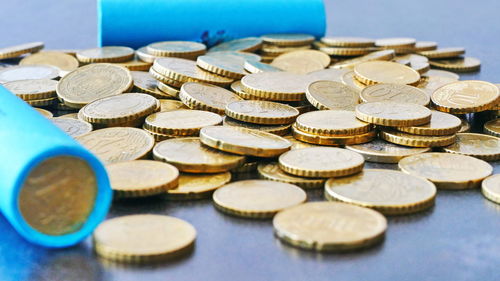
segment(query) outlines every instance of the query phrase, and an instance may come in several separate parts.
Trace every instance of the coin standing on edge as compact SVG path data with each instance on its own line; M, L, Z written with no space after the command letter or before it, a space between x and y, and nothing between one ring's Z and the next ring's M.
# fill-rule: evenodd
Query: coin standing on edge
M496 174L491 176L490 176L483 180L481 190L483 195L488 199L495 203L500 204L500 174Z

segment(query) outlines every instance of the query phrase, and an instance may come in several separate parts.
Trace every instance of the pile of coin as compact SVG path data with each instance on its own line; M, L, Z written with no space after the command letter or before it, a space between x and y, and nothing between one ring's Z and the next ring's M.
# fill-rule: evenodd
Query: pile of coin
M370 246L382 241L387 227L385 216L410 214L432 208L438 189L461 189L481 187L484 197L500 204L500 179L487 161L500 160L500 121L497 117L500 106L499 86L483 81L460 81L456 72L479 70L478 59L463 57L464 48L438 48L435 42L417 41L411 38L387 38L375 40L356 37L325 37L318 41L308 34L269 34L225 42L210 48L198 42L174 41L156 42L135 51L127 47L111 46L78 51L41 51L43 43L33 43L0 49L0 59L7 59L0 70L0 83L38 110L95 154L107 167L116 200L160 196L167 200L189 200L212 198L214 207L228 215L259 219L273 218L275 235L285 242L299 247L321 251L344 251ZM139 263L161 260L191 251L197 233L190 224L172 217L151 215L132 215L105 221L94 233L94 245L99 256L116 261ZM470 129L464 114L479 113L492 118L484 126L484 134L466 132ZM328 202L306 203L308 190L322 188ZM365 161L398 164L400 171L365 168ZM19 56L23 56L18 66L11 65Z

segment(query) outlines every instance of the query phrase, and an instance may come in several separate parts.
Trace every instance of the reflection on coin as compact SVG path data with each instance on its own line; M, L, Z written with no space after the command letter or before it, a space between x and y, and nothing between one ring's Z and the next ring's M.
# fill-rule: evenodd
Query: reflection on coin
M490 176L483 180L481 191L482 189L482 194L488 199L498 204L500 204L500 174L497 174Z
M373 245L382 241L387 227L387 222L384 216L376 211L370 209L343 203L331 202L311 202L286 209L275 216L273 220L274 231L277 237L285 242L297 247L307 249L318 251L341 251L357 249Z
M409 103L413 103L421 105L426 106L430 103L430 97L423 91L415 87L407 85L397 84L377 84L366 87L362 90L360 94L360 98L365 102L370 102L387 101Z
M171 111L155 113L147 117L144 125L145 129L158 133L179 136L188 136L197 135L202 127L217 125L222 122L222 117L212 112L196 110L174 110L176 111Z
M92 131L92 126L90 123L77 119L71 118L60 117L56 118L52 118L51 121L64 132L73 137L75 137L83 135Z
M189 107L194 109L210 111L219 114L224 114L226 106L232 102L243 100L239 96L228 90L214 85L203 83L189 82L182 85L179 95L180 100Z
M430 148L417 148L407 147L387 142L381 139L374 139L373 141L362 144L348 145L345 147L348 149L356 152L362 155L366 159L364 160L370 162L383 163L397 163L403 158L411 155L418 154L430 151Z
M404 84L413 85L417 83L420 79L420 74L416 71L409 67L394 62L380 61L371 61L358 64L354 67L355 77L359 80L365 84L387 83L390 84Z
M0 59L5 59L14 58L22 55L28 53L34 53L44 48L44 43L42 42L31 42L29 43L21 44L19 45L0 48Z
M260 178L268 180L282 182L296 185L305 189L322 188L326 180L321 178L317 179L313 178L308 178L300 177L288 174L279 168L279 164L276 162L272 162L268 163L262 163L258 164L257 170Z
M113 62L124 62L132 60L134 56L134 50L128 47L114 46L105 46L101 47L83 50L77 52L76 57L79 61L84 63Z
M63 71L67 72L72 71L78 68L79 64L78 60L73 56L61 52L47 51L39 52L26 57L22 59L19 63L21 65L28 65L39 64L50 65L55 67Z
M26 80L20 80L8 82L3 85L3 86L17 96L24 100L28 100L45 99L52 98L56 96L56 87L58 83L57 81L48 79L28 79Z
M309 44L313 42L315 38L311 35L307 34L293 34L289 33L291 34L266 34L261 36L261 39L265 42L263 43L267 43L279 46L299 46Z
M205 53L206 51L206 46L201 43L186 41L164 41L150 44L147 46L147 50L151 55L165 57L181 57L192 58Z
M208 198L210 197L214 190L230 182L231 178L231 172L223 172L225 173L209 174L190 174L184 173L179 176L179 183L176 188L167 190L166 193L165 198L169 200L188 200Z
M484 129L485 133L498 137L500 137L500 118L496 118L498 119L491 120L485 123L484 125Z
M413 147L440 147L447 146L454 143L456 140L456 135L440 135L434 136L418 135L401 132L389 128L385 128L380 131L379 136L380 138L392 143Z
M223 125L226 126L240 127L245 128L262 131L278 135L278 136L282 136L288 134L292 125L293 124L271 125L266 125L256 124L245 122L230 118L231 117L224 116L223 119Z
M303 203L307 197L306 193L296 185L286 183L264 180L246 180L230 183L216 190L213 195L214 205L223 212L233 215L252 218L269 218L281 210Z
M292 73L282 72L263 72L261 73L257 73L246 75L241 81L242 87L245 93L264 99L282 101L299 101L304 99L305 91L308 81L306 76Z
M402 127L396 128L400 131L418 135L451 135L457 133L461 127L462 121L457 117L453 115L433 110L431 113L431 118L430 123L418 126Z
M447 189L458 189L475 188L479 186L482 180L491 174L493 170L492 166L486 162L469 156L447 153L422 153L424 154L415 155L404 158L400 161L398 165L401 170L409 174L426 178L434 183L438 188Z
M299 114L298 110L288 105L274 102L266 101L244 100L242 101L238 101L232 102L226 105L225 112L227 116L241 121L258 124L291 124Z
M282 70L271 65L257 61L251 61L247 60L244 64L244 69L250 73L270 72L278 72L282 71Z
M359 97L358 91L349 86L343 84L339 82L329 81L317 81L312 83L307 87L306 94L307 100L315 107L321 110L329 109L342 110L351 110L353 111L358 103Z
M500 159L500 138L494 136L481 134L471 133L457 133L457 139L455 143L449 146L443 148L446 152L459 154L472 156L481 159L488 161L496 161Z
M315 111L306 113L299 116L296 121L295 126L302 131L313 134L329 136L343 136L367 133L373 129L372 125L357 119L353 111L337 110L324 110L320 111Z
M427 108L420 105L407 103L387 102L373 102L369 103L359 104L356 108L356 117L363 121L379 125L390 126L404 126L421 125L430 122L431 116L431 111Z
M456 114L462 114L483 111L491 108L500 102L500 89L493 84L488 82L472 80L467 81L460 81L445 85L435 90L431 97L436 109L440 111Z
M54 79L58 77L60 70L55 67L47 65L22 65L18 66L14 66L0 69L0 83L3 83L20 80L35 79Z

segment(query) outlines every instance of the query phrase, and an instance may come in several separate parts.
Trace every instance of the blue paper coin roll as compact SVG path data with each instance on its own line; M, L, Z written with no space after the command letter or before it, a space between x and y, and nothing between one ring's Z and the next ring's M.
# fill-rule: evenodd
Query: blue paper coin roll
M2 160L0 167L0 207L2 212L18 233L31 242L40 245L50 247L64 247L74 245L89 235L93 230L105 217L111 203L112 193L105 168L97 158L19 98L0 86L0 156Z
M98 42L100 46L120 45L138 48L156 41L175 40L185 40L202 42L211 45L232 39L253 36L258 36L269 33L305 33L320 37L324 35L326 26L325 10L323 0L98 0Z

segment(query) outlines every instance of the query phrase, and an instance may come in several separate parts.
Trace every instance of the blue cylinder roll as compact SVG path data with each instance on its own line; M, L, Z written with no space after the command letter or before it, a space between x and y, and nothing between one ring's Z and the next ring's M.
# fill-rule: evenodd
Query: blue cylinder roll
M253 36L258 36L269 33L305 33L320 37L324 35L326 26L325 10L323 0L179 0L98 0L98 41L99 46L117 45L138 48L157 41L176 40L185 40L202 42L211 45L232 39Z
M0 166L0 210L21 236L33 243L48 247L64 247L73 245L86 238L105 217L111 204L112 192L105 168L95 156L20 99L1 86L0 87L0 155L2 162ZM93 205L88 205L85 219L78 222L78 227L66 233L59 235L48 234L32 227L27 221L20 210L20 189L25 188L28 177L33 170L49 159L59 159L63 158L77 159L77 162L85 164L86 168L93 173L92 197ZM71 192L67 192L60 196L78 204L82 204L80 199L73 198ZM62 204L65 208L56 210L61 214L72 212L72 204ZM42 215L50 219L56 220L57 216L48 213ZM52 204L50 195L43 203ZM30 184L36 189L36 182ZM57 174L58 179L65 178ZM65 187L64 183L59 185ZM38 192L45 192L45 189Z

